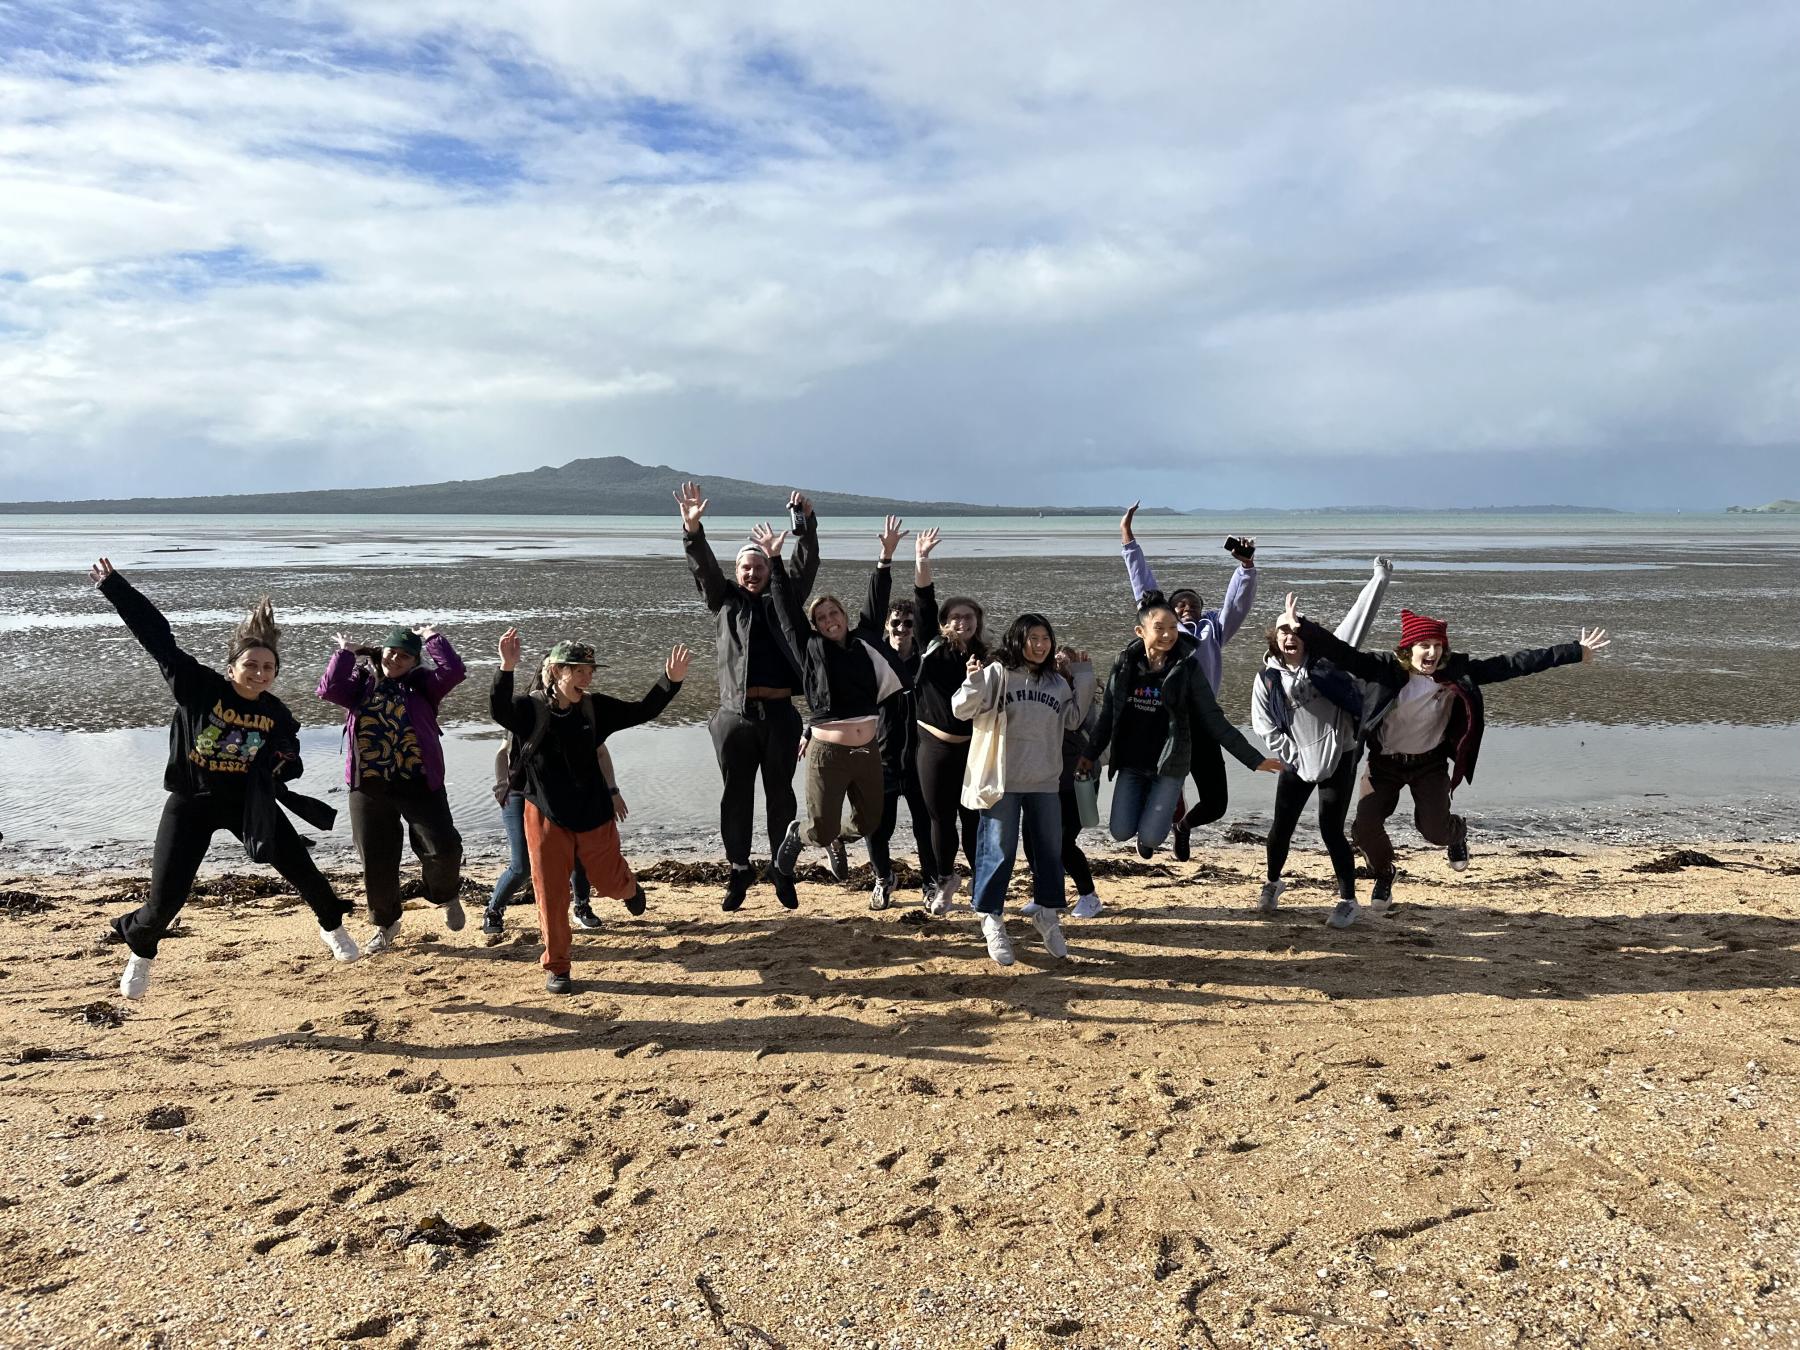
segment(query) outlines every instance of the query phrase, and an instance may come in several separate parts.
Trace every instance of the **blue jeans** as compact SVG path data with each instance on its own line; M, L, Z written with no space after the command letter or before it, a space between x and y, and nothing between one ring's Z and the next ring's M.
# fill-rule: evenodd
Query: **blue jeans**
M979 913L1001 915L1019 844L1021 821L1029 837L1033 864L1033 900L1047 910L1064 908L1062 853L1062 808L1059 794L1054 791L1032 793L1005 793L997 804L979 814L974 874L973 907Z
M508 840L510 853L508 865L497 881L487 908L497 914L514 901L530 877L523 817L525 799L522 793L510 793L502 810L502 817ZM577 860L572 875L576 905L590 904L590 885L581 864Z
M1183 779L1166 777L1151 771L1125 768L1118 770L1114 780L1108 829L1114 839L1122 841L1136 837L1141 845L1153 851L1165 841L1170 833L1183 785Z

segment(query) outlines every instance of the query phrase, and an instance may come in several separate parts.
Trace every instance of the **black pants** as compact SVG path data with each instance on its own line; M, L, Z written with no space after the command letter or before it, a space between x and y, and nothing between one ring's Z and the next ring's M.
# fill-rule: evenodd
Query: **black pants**
M878 845L884 858L888 856L889 845L898 823L899 802L906 801L917 848L921 875L928 883L939 878L929 814L915 764L910 762L901 772L885 776L883 815L878 829L868 837L871 865L876 865L875 853Z
M242 797L192 797L172 793L165 803L155 842L149 897L133 914L113 920L113 927L134 954L154 959L161 939L184 906L214 833L222 828L241 840L244 809ZM338 928L350 907L337 897L296 832L288 832L273 866L311 908L322 931Z
M403 830L420 865L427 896L432 903L440 906L457 897L461 879L462 841L453 822L447 792L441 787L434 791L422 785L392 785L375 781L362 783L348 794L348 807L355 846L363 865L365 890L371 917L382 928L400 920L402 910L399 879Z
M1081 826L1079 809L1072 781L1060 786L1059 797L1061 809L1061 858L1063 870L1076 888L1079 897L1094 893L1094 881L1088 859L1078 843ZM1030 833L1026 832L1022 835L1028 865L1035 869Z
M759 774L763 785L771 853L777 846L798 813L793 781L801 735L801 719L790 700L750 701L742 714L719 708L708 724L724 783L719 824L727 860L734 866L749 866L754 822L754 791Z
M1181 829L1190 829L1215 822L1224 816L1229 806L1229 790L1222 750L1217 743L1205 737L1196 737L1192 746L1190 772L1197 795L1195 803L1180 820Z
M1319 793L1318 828L1331 860L1340 898L1355 897L1355 855L1345 832L1345 824L1355 792L1356 754L1346 753L1332 774L1316 785ZM1291 839L1303 809L1315 786L1288 769L1278 777L1273 821L1267 843L1267 879L1279 880L1288 856Z
M978 813L961 806L960 797L970 746L968 742L947 743L927 732L921 731L917 752L918 777L931 827L931 843L938 879L950 875L954 869L959 841L972 874L975 862Z

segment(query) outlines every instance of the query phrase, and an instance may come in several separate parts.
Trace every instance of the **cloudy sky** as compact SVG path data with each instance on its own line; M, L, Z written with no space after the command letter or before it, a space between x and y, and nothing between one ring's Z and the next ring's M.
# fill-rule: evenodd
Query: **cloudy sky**
M430 482L601 454L846 490L1012 502L1109 503L1138 495L1179 507L1372 503L1468 505L1556 501L1652 508L1800 498L1800 8L1790 4L1508 5L1163 3L679 3L674 0L296 0L283 4L0 0L0 499Z

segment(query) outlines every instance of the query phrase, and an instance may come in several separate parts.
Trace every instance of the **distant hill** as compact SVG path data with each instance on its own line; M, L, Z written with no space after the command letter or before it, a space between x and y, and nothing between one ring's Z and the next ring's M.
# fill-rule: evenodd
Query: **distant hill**
M1747 507L1731 506L1727 508L1727 513L1746 514L1800 514L1800 501L1783 499L1758 507Z
M801 486L823 515L880 515L890 512L911 516L1062 516L1118 513L1121 507L1046 507L911 501L817 490L797 484L772 484L697 474L660 465L646 466L617 455L480 479L397 487L340 489L217 496L0 503L0 513L217 514L264 513L278 514L612 515L675 514L673 491L686 480L701 480L715 515L778 516L792 488ZM1172 514L1165 508L1143 514Z
M1222 512L1212 509L1197 510L1185 514L1310 516L1329 515L1431 515L1454 514L1486 515L1579 515L1624 514L1613 508L1571 505L1516 505L1477 507L1409 507L1385 505L1361 505L1308 508L1250 508L1235 512Z

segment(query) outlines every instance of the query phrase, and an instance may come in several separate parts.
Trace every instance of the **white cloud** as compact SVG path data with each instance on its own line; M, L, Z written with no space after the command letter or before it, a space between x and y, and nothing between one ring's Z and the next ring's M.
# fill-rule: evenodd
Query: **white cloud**
M1797 332L1785 207L1800 186L1784 140L1800 102L1780 56L1800 26L1788 9L1658 11L1621 20L1534 5L1477 17L1394 6L1306 12L1219 6L767 6L464 2L313 4L286 18L233 12L241 31L182 32L178 11L139 6L44 18L0 73L0 496L190 490L226 465L242 488L477 475L600 452L746 475L817 472L837 486L950 496L918 476L940 472L988 499L1091 493L1095 458L1173 481L1198 456L1466 455L1475 469L1518 450L1607 460L1647 441L1750 450L1800 443ZM997 450L1031 451L1027 484Z

